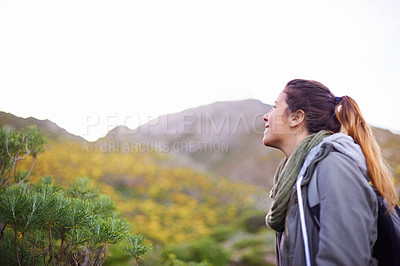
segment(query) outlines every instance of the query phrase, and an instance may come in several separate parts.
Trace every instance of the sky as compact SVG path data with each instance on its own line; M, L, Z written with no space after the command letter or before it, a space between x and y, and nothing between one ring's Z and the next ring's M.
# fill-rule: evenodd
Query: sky
M288 81L295 78L313 79L322 82L337 96L349 95L357 101L366 120L373 125L400 133L400 48L400 0L379 1L375 0L259 1L181 0L144 1L60 0L11 1L0 0L0 110L19 116L51 120L70 132L91 141L103 136L117 124L134 128L156 117L219 101L232 101L253 98L271 105Z

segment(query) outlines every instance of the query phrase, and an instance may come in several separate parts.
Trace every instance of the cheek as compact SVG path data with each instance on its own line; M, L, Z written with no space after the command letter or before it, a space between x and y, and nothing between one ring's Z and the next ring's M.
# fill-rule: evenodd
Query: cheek
M274 114L271 113L268 117L268 119L269 123L270 123L275 120Z
M270 126L275 127L279 126L280 122L279 116L275 115L273 116L271 116L270 125Z

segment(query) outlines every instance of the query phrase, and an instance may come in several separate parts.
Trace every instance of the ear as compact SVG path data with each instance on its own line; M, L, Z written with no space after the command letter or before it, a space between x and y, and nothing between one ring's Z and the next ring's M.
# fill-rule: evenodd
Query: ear
M300 109L294 112L289 115L289 123L290 127L296 127L304 123L305 123L305 112L302 110Z

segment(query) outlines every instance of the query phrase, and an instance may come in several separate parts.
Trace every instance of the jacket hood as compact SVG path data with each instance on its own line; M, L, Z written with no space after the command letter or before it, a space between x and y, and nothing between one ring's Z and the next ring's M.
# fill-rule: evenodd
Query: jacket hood
M322 142L312 149L309 153L299 173L298 178L304 175L308 166L309 166L311 162L315 159L323 144L328 143L332 144L334 149L344 155L351 159L358 167L363 174L368 180L367 174L368 172L365 158L360 146L354 142L353 138L349 136L342 133L335 133L323 139Z

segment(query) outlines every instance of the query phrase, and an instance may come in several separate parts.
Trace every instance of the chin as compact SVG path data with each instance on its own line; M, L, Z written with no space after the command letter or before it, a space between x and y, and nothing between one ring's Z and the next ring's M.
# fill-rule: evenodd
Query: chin
M276 140L273 138L268 138L268 136L264 136L263 141L264 146L268 147L275 148L279 149L279 145L276 144L278 144Z
M269 143L268 138L265 136L264 136L262 141L265 146L270 146Z

